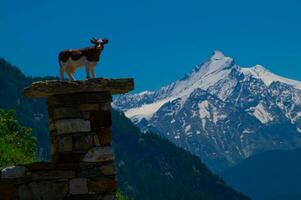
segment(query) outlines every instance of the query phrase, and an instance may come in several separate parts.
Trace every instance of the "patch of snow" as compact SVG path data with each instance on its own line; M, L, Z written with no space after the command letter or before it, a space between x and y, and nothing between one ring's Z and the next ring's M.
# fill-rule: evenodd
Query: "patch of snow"
M246 75L250 75L254 77L255 78L260 79L264 82L266 86L270 86L271 83L279 81L279 82L287 84L292 86L296 88L301 90L301 82L286 78L279 76L271 72L260 65L255 65L254 67L248 68L242 68L240 69L242 73Z
M215 109L217 108L214 108L212 114L213 121L216 125L217 121L225 119L227 116L228 115L221 114Z
M202 124L204 129L205 127L206 120L203 120L206 118L212 120L216 125L217 121L218 121L226 118L227 116L218 112L217 108L214 107L210 113L209 108L209 104L207 100L203 101L198 104L199 110L199 115L202 120Z
M300 133L301 133L301 129L297 127L297 131Z
M175 123L175 119L172 119L170 123Z
M170 101L170 99L165 99L160 101L159 101L149 104L145 104L140 107L130 109L125 112L125 115L129 118L137 120L138 122L142 119L144 118L147 120L149 120L153 115L156 112L161 108L161 106Z
M243 133L244 134L248 134L253 133L255 132L249 129L244 129L246 130L243 130L242 134Z
M210 113L208 109L209 109L209 104L207 100L203 101L198 104L199 110L199 114L200 118L210 118Z
M185 128L185 131L188 135L188 131L191 129L191 125L187 125Z
M253 109L253 112L251 114L257 118L261 123L265 124L271 121L273 121L273 119L274 119L272 115L267 111L266 110L263 104L260 102L256 107L252 107L247 110L248 111L252 111Z

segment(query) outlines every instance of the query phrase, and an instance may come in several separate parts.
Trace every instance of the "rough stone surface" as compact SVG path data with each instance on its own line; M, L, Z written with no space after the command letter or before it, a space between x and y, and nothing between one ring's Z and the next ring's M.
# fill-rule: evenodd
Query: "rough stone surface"
M57 120L55 123L55 127L56 129L58 134L72 133L81 132L87 132L91 131L91 128L90 121L81 119L66 119L64 120Z
M54 182L44 181L40 181L38 182L33 182L29 184L30 190L31 190L33 195L33 199L53 200L63 200L66 195L67 197L68 191L68 182Z
M81 116L79 110L72 108L64 107L60 107L62 108L56 108L53 110L53 114L52 119L55 120L61 119L74 118L79 118Z
M61 152L65 152L72 151L72 145L73 147L72 138L71 136L64 136L66 137L61 137L58 141L58 151Z
M89 103L91 104L85 103L87 104L82 104L79 106L79 110L82 111L98 111L100 109L100 105L95 103Z
M110 161L114 160L114 155L112 147L108 146L106 147L94 147L87 152L83 159L84 162L99 162Z
M92 79L80 81L66 81L52 80L35 82L31 86L24 88L23 94L28 97L48 97L52 95L61 94L75 93L88 92L99 92L108 91L112 94L121 94L126 93L134 89L134 83L132 78L116 79L112 79L98 78L96 79Z
M28 200L33 199L33 195L30 188L27 184L24 184L18 187L18 195L20 199Z
M1 170L1 178L10 179L23 177L28 170L26 167L22 166L10 166L12 167L7 167Z
M74 150L88 150L93 147L94 143L94 139L93 135L79 135L77 136L73 136L73 146Z
M103 198L103 200L115 200L115 195L111 194L112 195L105 195Z
M70 180L69 187L69 193L72 194L87 194L88 192L87 183L87 179L85 178L78 178Z
M93 180L88 182L88 188L89 192L94 192L101 193L106 191L109 192L113 192L117 190L117 184L116 180Z
M0 194L1 200L9 200L16 199L16 186L13 182L7 181L2 181L1 179L0 184Z
M24 94L29 97L46 97L47 106L49 115L49 129L51 141L51 146L52 158L51 162L40 162L6 168L1 171L0 188L0 200L33 200L37 199L50 200L63 200L72 199L85 200L114 200L117 187L116 175L113 150L111 145L112 139L110 102L113 100L111 94L124 93L133 89L133 79L94 79L86 81L45 81L34 83L24 90Z
M48 180L63 179L67 179L74 178L75 176L75 171L69 170L48 170L46 171L36 171L36 172L31 174L31 179L34 180Z
M113 163L111 163L106 165L100 166L100 171L101 169L102 174L107 175L114 175L116 174L115 169L115 167Z

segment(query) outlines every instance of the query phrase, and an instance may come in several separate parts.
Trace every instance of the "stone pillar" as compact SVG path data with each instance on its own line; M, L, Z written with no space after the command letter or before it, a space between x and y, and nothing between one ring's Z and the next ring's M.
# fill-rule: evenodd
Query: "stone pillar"
M50 199L51 193L63 193L54 195L56 199L104 199L109 200L114 198L117 188L117 184L115 171L114 154L112 147L112 133L111 126L112 122L110 108L110 104L112 100L112 94L117 94L126 93L134 88L133 79L102 79L100 78L83 81L47 81L37 82L24 89L24 95L33 98L46 98L47 105L49 116L49 129L51 140L51 163L35 163L23 166L25 171L21 178L27 177L28 182L21 183L21 187L16 185L16 190L18 190L18 198L22 200L22 195L28 195L33 198L38 197L45 199ZM36 193L44 189L40 184L45 184L48 193L45 197L34 193L33 183L36 188ZM49 178L45 181L45 176ZM63 190L64 186L68 189Z

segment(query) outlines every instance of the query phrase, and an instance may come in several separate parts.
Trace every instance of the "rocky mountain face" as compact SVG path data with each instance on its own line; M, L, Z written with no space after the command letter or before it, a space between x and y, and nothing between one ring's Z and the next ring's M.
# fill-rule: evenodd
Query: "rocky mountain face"
M212 56L193 70L182 79L174 82L156 91L146 91L136 94L128 94L121 96L113 102L113 106L118 109L124 111L125 115L129 118L144 132L150 131L158 134L168 139L183 148L198 156L215 171L221 171L255 154L269 150L297 148L301 146L301 82L288 79L276 75L259 65L249 68L243 68L237 65L233 59L225 56L221 51L215 51Z

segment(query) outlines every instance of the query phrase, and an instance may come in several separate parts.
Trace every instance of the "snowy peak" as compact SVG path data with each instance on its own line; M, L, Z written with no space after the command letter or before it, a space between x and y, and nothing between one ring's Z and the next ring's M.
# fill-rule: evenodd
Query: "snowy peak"
M216 49L208 60L207 58L207 61L197 66L197 69L193 71L202 76L207 75L214 73L216 73L222 70L224 70L234 66L235 65L233 59L229 57L226 57L221 51L217 50Z
M301 82L293 80L279 76L271 72L262 66L260 65L256 65L250 68L242 68L240 69L243 74L247 76L251 76L257 79L261 79L265 84L266 86L270 86L273 82L278 82L293 86L294 88L299 89L301 90Z
M225 55L223 54L224 53L218 50L215 50L211 57L211 60L219 60L225 58Z
M124 94L113 102L114 107L124 111L126 116L132 120L143 132L150 131L167 138L178 145L201 157L208 165L219 170L227 166L232 165L256 153L279 148L283 149L301 146L301 82L284 78L275 74L259 65L248 68L242 68L237 65L232 58L226 56L220 51L215 51L212 55L185 77L155 91L147 91L136 94Z

